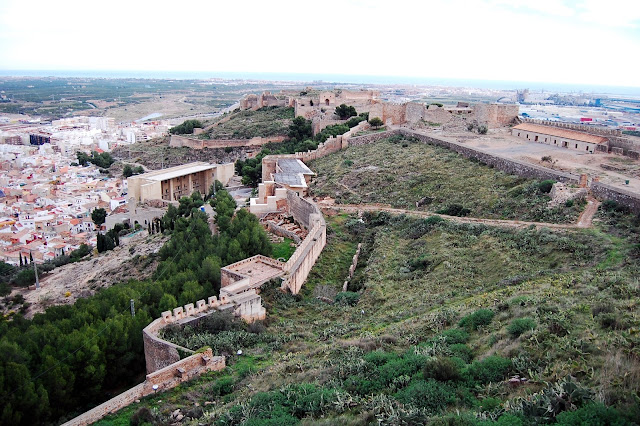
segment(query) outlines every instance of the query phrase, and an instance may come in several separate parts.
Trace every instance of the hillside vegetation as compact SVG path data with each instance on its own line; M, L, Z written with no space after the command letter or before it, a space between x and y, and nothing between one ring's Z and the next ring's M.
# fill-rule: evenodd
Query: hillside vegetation
M165 337L190 347L211 346L215 353L234 354L241 348L244 354L227 357L228 369L207 375L176 390L150 397L98 423L105 426L145 421L156 424L173 421L178 408L185 424L250 425L339 424L529 425L538 424L631 424L639 421L640 353L638 303L640 295L640 219L613 202L603 203L596 229L565 232L529 229L520 230L454 223L435 217L421 219L372 213L361 218L343 215L328 217L328 244L298 297L280 293L275 282L261 293L269 315L265 322L247 326L220 316L199 329L172 329ZM357 271L346 292L340 292L358 241L363 244Z
M217 122L204 136L209 139L249 139L257 136L266 137L270 136L287 135L289 125L294 117L294 109L286 107L265 107L255 111L249 110L233 112L230 116L222 116Z
M353 147L336 154L313 161L309 166L318 174L312 187L315 195L335 198L337 203L386 203L398 208L426 210L448 215L563 223L575 221L584 207L584 203L571 203L554 208L547 207L552 182L546 181L542 182L507 174L477 162L473 162L452 151L401 137L392 137L378 143ZM421 207L416 207L418 201Z

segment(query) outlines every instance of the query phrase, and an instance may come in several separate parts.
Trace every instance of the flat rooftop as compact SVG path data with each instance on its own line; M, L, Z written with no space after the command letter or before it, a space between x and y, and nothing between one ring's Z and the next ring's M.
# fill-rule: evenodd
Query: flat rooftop
M196 165L198 166L193 166L179 170L167 172L153 176L147 177L145 178L151 180L160 181L167 180L191 174L213 169L217 167L216 165ZM145 175L140 175L143 177Z
M313 175L316 174L310 170L301 160L297 159L278 159L277 162L277 168L283 172L281 173L291 174L295 174L299 173Z
M284 263L278 261L270 258L266 258L263 256L258 255L251 258L224 267L224 269L235 272L251 279L249 287L253 288L259 286L273 278L283 275L284 271Z
M153 171L138 175L135 175L130 178L158 181L170 179L203 171L217 168L219 164L212 164L204 162L194 162L165 169Z
M302 187L306 189L307 185L303 174L299 173L275 173L271 176L273 176L274 182L287 185L291 187Z

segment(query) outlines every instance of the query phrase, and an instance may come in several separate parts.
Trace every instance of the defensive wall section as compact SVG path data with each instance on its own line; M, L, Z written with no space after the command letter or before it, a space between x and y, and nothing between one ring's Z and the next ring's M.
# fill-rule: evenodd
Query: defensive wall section
M559 171L511 159L486 152L476 148L471 148L460 143L430 136L418 131L405 129L401 129L397 132L403 136L416 138L422 142L446 148L454 151L460 154L466 158L473 159L510 174L514 174L525 177L539 179L551 179L567 183L579 183L579 176L574 174Z
M220 356L213 356L212 350L209 348L203 352L192 355L147 375L144 382L103 403L75 418L63 424L63 426L84 426L95 422L107 415L115 412L141 398L156 392L171 389L186 381L198 376L207 371L218 371L225 368L225 358Z
M281 142L287 139L285 135L266 137L256 137L249 139L200 139L176 135L172 135L169 144L170 147L178 148L179 147L188 147L192 149L201 149L208 148L212 149L216 148L239 147L250 147L261 146L270 142Z
M287 191L287 204L289 209L289 213L293 216L295 220L302 224L309 230L308 234L285 265L285 273L281 288L287 289L293 294L297 294L308 276L309 273L326 244L326 223L320 210L316 204L306 199L298 197L294 192Z
M599 182L593 182L590 187L593 195L600 199L610 199L628 207L635 213L640 214L640 197L638 194L627 191Z

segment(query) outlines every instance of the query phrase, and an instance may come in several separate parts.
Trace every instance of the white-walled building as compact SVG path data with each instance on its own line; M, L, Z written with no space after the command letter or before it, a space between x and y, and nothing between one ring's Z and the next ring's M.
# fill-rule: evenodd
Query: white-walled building
M590 153L596 152L597 146L602 145L607 146L609 140L605 137L551 126L547 126L530 123L522 123L512 128L512 135L528 141L546 144L559 147Z

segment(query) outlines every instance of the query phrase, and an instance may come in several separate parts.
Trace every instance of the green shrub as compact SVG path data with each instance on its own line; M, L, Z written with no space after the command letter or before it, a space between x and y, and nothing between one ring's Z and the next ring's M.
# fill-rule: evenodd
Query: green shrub
M423 375L425 379L434 379L440 381L458 381L461 377L461 370L460 365L450 358L433 358L425 363L423 370Z
M512 338L517 338L525 332L533 329L536 327L536 323L533 319L529 318L517 318L512 321L507 328L507 331Z
M415 380L408 387L396 393L395 398L399 401L405 404L409 404L417 408L425 409L429 414L434 415L440 412L446 408L448 404L454 403L456 399L453 391L450 386L431 380L426 381L420 380Z
M473 358L473 351L465 344L460 343L458 344L454 344L449 347L450 353L451 351L452 356L457 357L463 360L467 364L471 362Z
M145 407L140 407L131 417L129 423L132 426L144 425L153 423L155 419L149 408Z
M495 426L521 426L525 424L521 418L516 416L512 414L503 414L503 415L499 417L496 421L492 423Z
M225 377L215 381L211 386L209 390L208 395L215 398L227 395L233 392L234 380L230 377Z
M549 193L551 190L555 181L553 180L544 180L538 184L538 190L542 193Z
M625 213L629 213L630 209L626 206L621 204L616 201L612 200L605 200L601 205L601 209L608 212Z
M495 314L494 312L488 309L479 309L473 313L464 317L460 320L458 324L460 327L464 327L468 329L476 330L480 327L490 324Z
M628 327L627 326L624 321L621 320L619 316L614 313L603 313L598 316L599 323L603 328L613 330L622 330Z
M452 329L444 331L439 335L444 337L445 343L451 345L465 343L469 340L469 334L466 330L462 329Z
M463 217L468 215L471 211L470 209L466 208L459 204L450 204L441 209L436 211L436 213L441 214L446 214L444 215Z
M556 424L566 426L573 425L626 425L631 423L624 419L616 409L611 407L607 407L601 403L590 403L574 411L566 411L559 414L556 418Z
M471 379L481 384L486 384L492 382L498 382L503 380L507 375L512 367L512 363L510 359L503 358L499 356L491 356L481 361L475 361L466 369L466 375Z
M346 291L348 292L341 292L337 294L335 299L335 303L340 304L352 306L354 306L358 303L360 295L358 293L352 292Z

